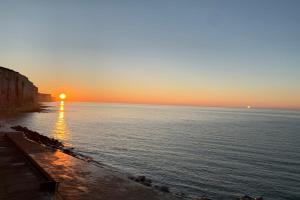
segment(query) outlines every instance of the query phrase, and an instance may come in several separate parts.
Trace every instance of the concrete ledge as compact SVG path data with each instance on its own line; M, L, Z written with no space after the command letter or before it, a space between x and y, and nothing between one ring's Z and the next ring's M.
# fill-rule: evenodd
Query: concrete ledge
M53 177L31 157L25 149L26 149L24 145L26 143L27 143L22 133L15 132L17 133L6 133L5 136L6 137L17 147L19 151L21 151L25 158L40 172L45 177L47 181L41 184L40 186L42 190L48 190L46 191L51 192L55 193L56 192L58 188L59 182L55 181Z
M100 167L76 158L57 150L43 146L27 139L20 133L7 133L6 135L41 172L50 180L54 182L54 185L46 185L46 188L50 188L55 189L56 193L55 196L61 199L68 199L72 200L81 199L110 200L178 200L183 199L168 193L164 193L145 186L129 179L126 175L121 173L106 166Z
M42 173L35 167L33 165L13 143L6 137L4 132L0 132L0 196L0 200L20 200L18 199L26 200L51 200L56 199L57 193L49 192L48 187L48 181ZM45 183L47 187L43 187Z

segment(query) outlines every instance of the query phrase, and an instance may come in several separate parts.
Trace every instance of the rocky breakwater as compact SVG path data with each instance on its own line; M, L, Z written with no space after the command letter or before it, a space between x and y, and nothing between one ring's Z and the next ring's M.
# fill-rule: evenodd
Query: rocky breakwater
M10 69L5 68L0 66L0 111L33 111L39 109L38 100L37 102L38 89L27 77L21 74Z

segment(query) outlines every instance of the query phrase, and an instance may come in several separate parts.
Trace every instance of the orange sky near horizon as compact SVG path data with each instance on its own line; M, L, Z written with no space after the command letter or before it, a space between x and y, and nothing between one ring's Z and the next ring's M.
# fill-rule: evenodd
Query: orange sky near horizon
M158 78L146 77L139 73L126 74L124 71L119 74L106 71L96 71L92 74L87 72L83 69L70 71L64 69L59 73L50 71L46 73L43 69L31 67L24 68L17 64L18 67L9 67L27 76L39 88L39 92L51 94L58 99L59 93L66 93L67 97L66 101L91 102L116 103L151 104L186 105L196 106L229 107L238 107L243 108L250 106L253 108L273 108L300 109L300 94L295 92L298 89L296 84L294 88L286 87L280 83L263 84L259 86L244 83L243 80L236 80L232 81L225 80L220 82L216 81L211 81L206 78L195 80L191 80L193 75L188 81L178 76L170 76L169 78L170 73L163 74Z
M41 86L42 91L50 92L54 97L58 97L61 92L66 93L67 97L66 101L91 102L114 103L150 104L175 105L207 106L218 107L245 107L250 106L254 108L277 108L296 109L300 109L300 98L293 99L286 98L285 91L280 91L276 90L270 91L263 90L254 92L248 92L228 90L222 91L215 88L209 88L197 90L185 90L175 89L171 90L170 87L168 90L148 88L147 89L127 88L122 87L118 88L102 88L98 90L93 90L92 88L68 86L66 87L60 87L51 89L47 89Z
M299 1L282 2L254 1L215 2L215 1L79 1L71 2L65 0L30 3L9 1L0 6L0 42L2 47L0 51L0 66L10 68L25 75L36 85L41 93L50 93L56 97L63 92L67 94L67 101L81 101L156 104L168 104L234 107L279 108L300 109L300 50Z

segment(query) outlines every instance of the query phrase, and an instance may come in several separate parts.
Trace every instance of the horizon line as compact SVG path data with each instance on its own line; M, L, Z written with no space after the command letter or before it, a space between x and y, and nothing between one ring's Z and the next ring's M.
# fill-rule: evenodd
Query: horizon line
M65 102L69 102L86 103L113 104L141 105L158 106L172 106L191 107L198 107L217 108L225 108L242 109L246 109L250 110L254 109L277 110L289 110L300 111L300 107L294 107L296 108L290 107L275 107L269 106L271 107L263 106L248 105L242 106L236 106L216 105L204 105L196 104L172 103L152 103L132 102L116 102L118 101L113 102L103 101L83 100L63 100ZM61 100L56 100L52 102L60 102ZM43 103L47 103L45 102L40 102ZM250 108L247 107L250 106Z

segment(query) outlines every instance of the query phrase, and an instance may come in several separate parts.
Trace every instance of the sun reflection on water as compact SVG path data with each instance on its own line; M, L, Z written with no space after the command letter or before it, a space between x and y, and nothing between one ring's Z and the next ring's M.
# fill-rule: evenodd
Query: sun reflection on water
M61 101L60 104L60 111L64 111L64 101Z
M65 105L64 101L61 101L59 105L59 107L58 118L57 118L54 130L54 137L58 139L59 140L65 141L69 139L69 133L67 125L65 119Z

